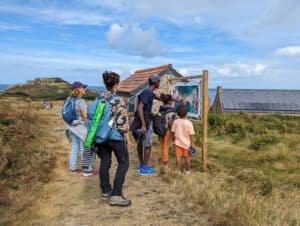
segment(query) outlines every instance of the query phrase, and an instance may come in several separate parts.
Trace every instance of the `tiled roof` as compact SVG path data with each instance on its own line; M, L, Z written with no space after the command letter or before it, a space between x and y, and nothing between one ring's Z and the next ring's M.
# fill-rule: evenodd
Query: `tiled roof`
M278 90L240 89L223 89L221 95L221 100L224 111L238 111L261 112L270 112L293 113L300 113L300 90Z
M145 69L137 70L131 75L121 82L121 86L119 90L119 92L123 92L128 93L132 92L144 86L148 81L149 76L154 74L158 74L161 72L170 68L172 68L172 65L170 64L165 64L167 65L163 65L155 67Z

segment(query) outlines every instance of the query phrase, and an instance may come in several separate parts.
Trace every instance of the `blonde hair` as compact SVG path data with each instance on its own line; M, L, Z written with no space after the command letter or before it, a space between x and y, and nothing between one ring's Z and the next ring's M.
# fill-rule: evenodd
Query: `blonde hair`
M71 90L70 96L74 97L78 97L80 95L80 91L79 88L74 88L76 89Z

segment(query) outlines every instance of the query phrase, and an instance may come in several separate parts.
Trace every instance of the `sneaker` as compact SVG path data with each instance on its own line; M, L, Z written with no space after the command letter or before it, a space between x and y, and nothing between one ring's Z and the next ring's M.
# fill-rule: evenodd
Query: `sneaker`
M84 172L83 175L85 177L93 176L93 173L91 172Z
M111 192L106 192L108 193L102 193L102 199L104 200L108 200L111 194Z
M140 170L143 166L143 164L139 164L136 169L137 173L140 173Z
M76 174L80 172L80 170L78 169L74 169L76 170L71 170L72 175L73 174Z
M97 175L97 173L93 171L89 171L91 172L84 172L83 175L84 176L86 177L93 176Z
M131 204L131 200L124 198L126 197L120 196L112 196L108 199L108 203L113 206L130 206Z
M156 172L157 171L149 166L145 165L145 166L140 168L139 175L141 176L152 175L156 173Z
M186 174L190 174L192 172L189 170L185 170L184 173Z

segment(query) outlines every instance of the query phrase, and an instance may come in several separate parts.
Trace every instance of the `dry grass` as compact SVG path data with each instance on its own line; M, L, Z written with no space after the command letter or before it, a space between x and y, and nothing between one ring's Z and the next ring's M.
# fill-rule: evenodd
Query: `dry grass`
M7 223L15 219L15 214L21 212L28 207L35 198L35 194L44 183L48 182L51 176L51 170L54 166L55 161L54 157L46 147L49 142L46 138L50 127L48 118L42 115L28 99L22 100L15 98L9 98L0 101L0 133L1 137L0 144L0 196L1 219L0 223Z
M179 189L184 191L190 202L195 202L200 206L205 208L214 220L214 224L221 225L300 225L300 155L300 122L299 118L291 116L252 115L238 114L229 114L222 116L213 115L209 130L209 173L195 172L191 175L173 178ZM278 138L277 142L270 141L262 144L261 148L252 148L250 144L254 141L261 141L259 134L277 134ZM201 163L199 152L192 162L193 169L197 169ZM169 177L168 182L172 183Z
M136 173L135 169L137 161L135 150L130 150L130 167L124 187L124 195L133 200L133 205L128 208L112 208L99 198L99 182L97 177L84 178L80 175L72 175L67 168L67 161L69 145L63 135L63 126L57 106L54 113L41 112L43 118L47 119L43 126L51 131L48 135L52 141L47 146L56 157L57 162L51 181L43 186L43 191L35 193L39 196L34 198L27 192L17 192L0 187L0 192L10 199L0 199L0 205L20 206L20 212L6 210L6 218L2 218L3 223L12 221L16 225L179 225L287 225L300 225L299 156L299 120L291 118L281 118L276 115L275 123L266 117L241 115L237 126L230 116L226 116L230 123L218 119L217 124L220 131L210 128L209 145L209 172L200 172L201 156L200 149L192 159L192 173L188 175L174 173L174 150L170 151L170 162L171 168L166 169L157 165L156 152L158 143L156 139L151 161L159 171L158 175L149 177L139 177ZM257 130L263 131L264 123L280 137L279 142L270 144L257 150L251 149L249 145ZM263 126L257 126L255 131L250 132L250 128L244 125L244 119L249 124L253 118ZM26 205L23 200L35 200L33 205ZM237 134L245 128L245 138L243 133L232 137L232 133ZM116 171L114 163L111 175ZM280 120L284 121L284 126L280 126ZM202 139L197 139L199 145ZM60 106L61 102L55 104Z

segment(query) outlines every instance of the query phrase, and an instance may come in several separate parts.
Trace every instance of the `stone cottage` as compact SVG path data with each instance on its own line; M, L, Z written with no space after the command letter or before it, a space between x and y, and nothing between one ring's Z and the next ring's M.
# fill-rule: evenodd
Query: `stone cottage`
M163 65L144 69L137 70L131 75L121 82L121 86L118 92L119 95L128 98L129 112L133 112L135 107L135 98L140 92L148 87L148 80L150 75L157 75L161 77L160 88L154 92L157 94L164 93L171 93L171 85L168 78L175 77L182 77L182 75L175 70L172 66L172 64ZM154 100L152 112L154 113L158 112L159 107L161 104L161 102Z

